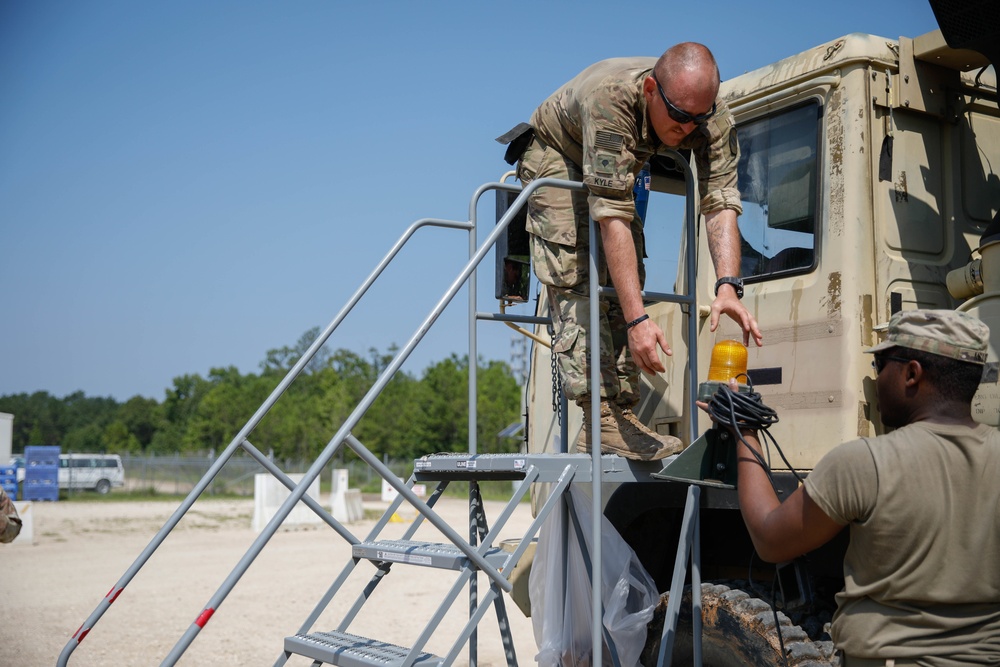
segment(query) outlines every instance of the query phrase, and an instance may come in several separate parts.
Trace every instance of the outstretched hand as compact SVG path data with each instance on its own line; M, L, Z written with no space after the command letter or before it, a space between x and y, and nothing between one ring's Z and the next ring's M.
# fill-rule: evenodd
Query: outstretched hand
M739 324L743 331L743 344L748 346L751 335L758 347L762 345L762 334L755 319L735 294L726 290L722 290L711 304L710 331L715 332L723 313Z
M664 372L665 368L658 355L657 346L669 357L672 353L662 330L651 319L647 319L628 330L628 344L633 358L641 370L649 374L654 374Z

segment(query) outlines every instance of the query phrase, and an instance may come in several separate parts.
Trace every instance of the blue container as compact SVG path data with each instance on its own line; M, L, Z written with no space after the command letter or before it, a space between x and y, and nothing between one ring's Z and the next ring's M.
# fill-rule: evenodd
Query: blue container
M23 500L32 501L57 501L59 489L57 480L45 478L39 479L31 479L26 475L22 488L23 494Z
M17 495L17 479L16 475L17 469L16 467L0 467L0 485L11 499L16 499Z
M34 465L40 465L59 466L60 446L37 446L26 446L24 455L26 468L30 468Z
M23 500L58 500L59 487L58 483L60 446L26 446L25 451L25 474L22 488Z

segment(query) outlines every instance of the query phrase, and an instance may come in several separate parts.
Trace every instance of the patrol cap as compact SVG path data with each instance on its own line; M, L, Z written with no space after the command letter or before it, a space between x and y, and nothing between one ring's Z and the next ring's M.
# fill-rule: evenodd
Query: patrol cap
M989 328L979 319L962 312L943 310L913 310L896 312L890 319L885 340L880 344L868 349L866 353L876 353L895 347L909 348L966 362L978 364L986 364Z

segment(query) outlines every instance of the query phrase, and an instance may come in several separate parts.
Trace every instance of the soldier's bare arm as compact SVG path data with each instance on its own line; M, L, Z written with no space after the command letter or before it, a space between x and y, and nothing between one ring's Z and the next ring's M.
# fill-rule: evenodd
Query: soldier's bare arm
M604 251L612 281L617 293L626 321L633 321L645 313L639 284L636 251L629 224L621 218L607 218L599 221ZM652 320L648 319L629 329L628 334L629 347L636 362L643 371L653 374L665 371L657 352L657 347L661 348L668 356L672 354L663 332Z
M770 562L784 562L813 550L826 543L840 532L843 527L823 512L800 485L784 503L779 501L762 465L745 444L737 439L738 479L738 493L741 512L758 555L764 560ZM744 429L743 437L752 449L761 452L761 447L755 432Z
M740 239L736 211L729 209L725 209L706 214L706 229L708 244L717 277L740 275ZM762 335L755 319L738 298L734 286L727 284L719 286L718 294L711 305L710 330L714 332L718 327L720 316L724 313L741 326L744 334L743 344L748 344L751 336L759 347L762 343Z

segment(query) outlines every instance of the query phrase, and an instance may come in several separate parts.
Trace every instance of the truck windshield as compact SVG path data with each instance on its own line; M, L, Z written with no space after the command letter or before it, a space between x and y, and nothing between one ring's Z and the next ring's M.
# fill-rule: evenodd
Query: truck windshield
M739 219L742 250L742 274L745 280L752 282L787 273L801 273L814 267L817 214L817 161L819 104L814 103L809 104L750 121L739 126L739 139L741 154L738 172L743 211Z

